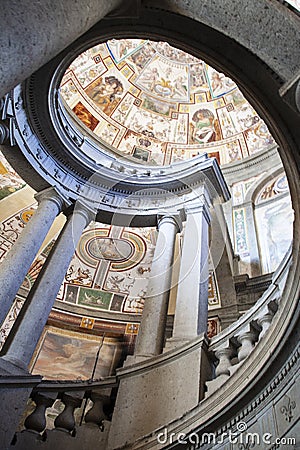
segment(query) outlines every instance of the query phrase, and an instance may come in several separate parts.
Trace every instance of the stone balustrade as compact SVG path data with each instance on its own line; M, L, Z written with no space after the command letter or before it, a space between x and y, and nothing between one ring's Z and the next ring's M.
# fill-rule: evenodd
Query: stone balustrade
M236 322L212 339L209 349L210 355L212 362L215 367L215 378L207 382L207 387L206 398L219 388L233 375L243 362L252 352L255 347L263 338L266 334L279 307L282 292L291 262L290 252L289 251L284 260L272 277L272 283L255 305Z
M85 440L90 431L97 429L102 433L107 434L110 424L113 402L111 394L113 389L118 385L115 377L108 377L104 380L91 382L92 381L80 382L42 382L32 391L31 398L34 405L33 412L29 402L27 413L31 411L24 421L24 428L21 432L17 432L12 443L12 448L19 450L27 448L34 448L41 445L45 449L52 448L53 442L58 442L58 449L67 442L70 443L73 438L78 435L78 430L81 428L79 435L85 435ZM80 436L79 439L73 442L75 449L82 444ZM87 431L82 429L87 427Z

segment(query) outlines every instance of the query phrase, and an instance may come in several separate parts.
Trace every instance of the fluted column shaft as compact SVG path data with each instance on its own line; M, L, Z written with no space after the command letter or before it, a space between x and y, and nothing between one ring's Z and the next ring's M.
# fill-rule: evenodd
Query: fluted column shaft
M158 221L158 236L150 276L139 332L135 348L135 356L146 356L157 355L162 352L164 341L164 337L167 314L169 295L171 286L172 268L176 235L180 228L179 217L172 215L162 215Z
M172 339L193 339L202 333L207 331L208 303L208 265L209 243L209 232L210 216L208 206L206 202L199 199L198 205L186 210L187 217L183 240L183 244L180 270L177 294L173 333Z
M63 204L63 199L52 187L40 193L36 196L39 202L38 207L34 214L1 264L0 269L0 324L3 322L25 277L45 238L56 217L61 211Z
M75 250L78 242L84 229L89 223L92 217L89 211L80 205L69 217L57 240L30 293L3 348L2 353L6 359L23 368L27 367L30 361L54 303Z

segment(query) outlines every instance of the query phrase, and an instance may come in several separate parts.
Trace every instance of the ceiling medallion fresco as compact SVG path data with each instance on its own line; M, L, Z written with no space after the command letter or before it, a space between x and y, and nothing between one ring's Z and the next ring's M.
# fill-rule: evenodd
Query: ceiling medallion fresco
M134 252L134 248L132 244L128 241L119 239L109 238L94 238L88 242L86 250L93 258L98 259L106 259L106 260L119 262L127 260L132 256Z
M217 158L221 165L243 159L275 143L266 125L260 118L233 81L195 57L171 46L167 43L136 39L123 39L110 41L92 47L76 58L66 71L61 82L60 92L66 109L73 118L81 121L86 130L113 151L134 162L152 165L166 165L193 157L204 152Z

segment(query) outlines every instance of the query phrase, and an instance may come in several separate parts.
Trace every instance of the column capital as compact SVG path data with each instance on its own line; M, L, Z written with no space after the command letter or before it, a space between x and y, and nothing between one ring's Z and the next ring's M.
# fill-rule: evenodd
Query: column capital
M206 220L209 225L211 222L211 217L209 204L201 198L199 198L198 201L190 205L187 205L185 208L186 215L187 217L198 213L202 213Z
M161 225L164 223L170 223L176 226L177 228L177 233L182 231L182 220L180 216L179 212L159 212L157 215L157 227L159 231Z
M74 205L74 208L71 209L65 212L65 213L68 218L72 218L73 214L78 214L82 215L85 219L87 224L88 224L93 220L95 219L96 213L96 209L86 203L82 201L77 200Z
M56 203L60 210L61 210L64 204L65 199L63 197L54 187L50 187L43 190L44 191L37 192L34 196L34 197L37 201L39 205L40 204L45 201L51 201L55 203Z

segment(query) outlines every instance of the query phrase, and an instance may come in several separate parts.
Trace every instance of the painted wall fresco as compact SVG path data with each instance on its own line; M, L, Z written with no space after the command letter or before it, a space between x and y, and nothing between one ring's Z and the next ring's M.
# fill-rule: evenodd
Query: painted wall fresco
M251 239L256 239L259 249L259 257L263 273L268 273L272 272L276 269L286 253L292 241L293 235L293 222L294 214L293 212L287 179L283 172L269 181L261 188L256 197L250 199L254 204L252 211L253 217L255 221L256 236L249 235L249 215L247 219L245 200L250 188L252 188L258 182L261 175L233 184L232 189L232 201L234 207L232 211L233 221L233 232L234 252L240 256L240 260L243 265L243 273L247 271L247 267L251 266ZM247 209L251 205L248 202Z
M4 259L9 251L17 240L26 225L34 213L37 206L37 202L23 209L14 215L9 217L0 223L0 262ZM17 296L5 320L0 328L0 349L1 349L17 317L24 303L24 297ZM25 289L29 289L31 285L29 273L22 285ZM34 263L31 270L32 274L34 271L35 263ZM39 272L38 269L36 276Z
M209 310L222 307L221 306L221 300L218 287L218 283L215 272L214 270L209 270L208 289L208 306Z
M21 178L14 170L3 155L0 150L0 200L1 200L16 191L24 187L26 184Z
M5 221L0 222L0 261L5 257L7 253L11 248L18 238L20 234L34 213L37 206L37 202L29 206L21 210L16 214L7 218Z
M218 334L221 330L220 321L218 317L213 317L208 319L208 324L207 335L210 339Z
M246 196L249 191L249 190L257 181L263 174L264 173L260 173L260 174L254 177L248 178L242 181L235 183L231 186L231 190L232 202L233 206L235 206L243 204L246 198Z
M151 228L139 229L93 224L83 234L64 280L57 298L58 300L83 307L89 310L104 310L114 312L141 313L143 307L156 241L156 230Z
M260 192L257 199L258 203L255 210L255 216L258 234L258 239L261 256L261 262L263 271L267 273L272 272L277 268L288 250L293 238L293 230L294 212L292 208L291 200L288 191L288 185L286 176L281 175L268 183Z
M122 155L136 162L155 165L163 165L190 158L204 152L216 157L222 165L237 161L267 147L274 142L265 124L246 100L234 82L202 61L164 42L134 39L112 40L89 49L76 58L67 70L61 83L60 93L71 116L76 117L85 125L87 131L91 132Z
M75 307L77 306L85 309L80 327L93 330L95 320L92 315L94 311L106 311L122 313L141 314L143 309L156 241L157 233L154 228L125 228L92 223L84 232L71 262L56 300ZM20 311L26 296L37 278L55 242L53 238L35 259L22 285L21 290L0 330L0 349L4 343ZM37 207L36 202L0 223L0 260L4 258L7 253L16 241ZM209 309L221 307L221 302L218 291L217 281L214 272L210 270L209 287Z
M256 204L260 204L264 202L266 200L272 199L281 195L282 194L289 194L289 188L287 178L283 173L278 176L267 183L261 190L258 195L256 200Z
M115 339L102 337L64 330L52 327L46 327L31 365L31 372L34 374L41 374L45 379L54 380L74 380L99 379L111 375L114 371L119 361L121 353L120 343Z
M4 322L1 324L0 329L0 350L1 350L14 324L16 319L19 314L24 303L25 299L17 296L13 303L13 304Z

